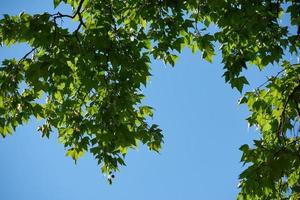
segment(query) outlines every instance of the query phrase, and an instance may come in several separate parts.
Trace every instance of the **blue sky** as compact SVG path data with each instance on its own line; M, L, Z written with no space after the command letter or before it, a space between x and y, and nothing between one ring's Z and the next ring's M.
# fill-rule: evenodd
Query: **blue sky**
M52 134L50 139L41 138L36 129L38 123L33 120L27 125L18 128L14 134L4 139L0 138L0 199L7 200L58 200L71 199L75 200L88 199L100 199L117 200L121 199L142 200L163 200L203 199L207 200L234 199L238 191L238 176L242 169L240 161L241 153L238 149L243 143L250 143L258 134L254 129L248 129L245 119L248 114L246 108L237 104L240 94L224 83L221 59L218 54L214 59L214 65L202 60L200 54L192 54L188 49L181 54L175 69L155 60L152 65L152 72L153 76L148 86L144 91L146 96L145 102L155 108L154 121L163 129L165 143L160 154L148 151L146 147L140 146L138 150L130 151L126 159L127 166L122 168L116 175L113 185L109 186L92 156L87 154L75 165L71 158L65 156L65 151L62 145L57 141L56 134ZM22 11L33 13L53 10L52 0L43 1L35 0L22 1L18 0L11 0L1 2L0 14L18 14ZM24 45L0 49L0 60L9 57L20 57L26 53ZM257 86L263 82L265 76L269 71L261 73L253 67L246 74L251 77L251 87Z

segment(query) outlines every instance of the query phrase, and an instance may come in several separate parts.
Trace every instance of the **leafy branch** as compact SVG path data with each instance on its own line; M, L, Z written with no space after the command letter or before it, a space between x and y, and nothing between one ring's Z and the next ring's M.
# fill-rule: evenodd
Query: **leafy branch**
M73 15L63 14L59 12L56 13L51 15L51 18L52 16L55 22L55 24L57 19L67 18L74 19L77 15L79 19L79 24L74 32L76 33L74 34L77 34L82 26L86 28L86 26L83 20L82 13L82 8L84 1L85 0L81 0L79 3L79 4L76 11Z
M288 104L291 100L295 93L299 90L300 90L300 81L299 81L295 88L292 91L287 97L285 102L283 108L282 112L280 116L280 121L279 126L277 132L278 137L281 136L283 136L283 130L284 126L283 128L285 121L285 115L288 105ZM298 116L299 114L298 110L297 108Z

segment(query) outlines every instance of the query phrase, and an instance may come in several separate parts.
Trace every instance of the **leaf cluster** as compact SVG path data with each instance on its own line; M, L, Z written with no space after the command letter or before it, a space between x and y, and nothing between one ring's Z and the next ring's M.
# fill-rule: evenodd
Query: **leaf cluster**
M281 72L267 80L265 84L251 92L247 92L240 102L247 105L251 114L248 119L249 125L257 127L261 133L261 139L256 141L254 147L242 146L243 155L242 160L249 167L239 176L241 181L239 199L298 199L300 183L298 122L299 118L299 98L300 90L299 63L291 63L283 58L297 55L299 48L300 4L293 0L265 0L253 1L231 0L161 0L157 1L141 0L128 0L124 1L112 0L95 1L87 0L54 0L54 8L63 3L72 7L73 12L68 14L56 13L45 13L33 15L22 13L18 16L5 15L0 20L0 43L5 46L21 43L27 43L32 49L20 59L5 59L0 69L0 133L4 137L33 116L43 120L44 124L38 128L42 136L49 137L53 130L58 130L59 141L66 147L68 156L72 157L75 161L87 151L93 154L111 183L114 171L121 165L125 165L124 158L129 148L136 148L140 142L147 145L151 150L159 151L164 140L159 126L150 122L153 112L151 107L143 104L143 95L140 88L147 85L150 75L150 59L159 59L174 67L183 48L190 48L193 53L200 52L205 61L212 62L217 50L215 46L220 45L225 81L241 92L249 82L242 72L251 65L255 65L261 70L269 64L281 65ZM68 28L62 23L65 18L71 19L76 26L75 30Z

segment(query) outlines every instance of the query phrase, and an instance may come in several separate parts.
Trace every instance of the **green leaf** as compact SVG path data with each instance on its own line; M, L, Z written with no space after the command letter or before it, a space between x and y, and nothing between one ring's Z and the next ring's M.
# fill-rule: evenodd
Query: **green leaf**
M249 83L246 78L247 77L242 76L242 77L235 78L231 80L231 85L233 88L237 88L239 92L242 92L244 85L248 85Z
M75 164L80 156L81 158L84 154L84 151L78 150L80 149L72 148L68 150L67 149L66 156L68 156L72 157L72 158L75 162Z
M63 97L62 98L62 93L60 91L56 91L54 94L55 99L60 103L62 103Z
M54 6L55 9L62 1L63 0L53 0Z

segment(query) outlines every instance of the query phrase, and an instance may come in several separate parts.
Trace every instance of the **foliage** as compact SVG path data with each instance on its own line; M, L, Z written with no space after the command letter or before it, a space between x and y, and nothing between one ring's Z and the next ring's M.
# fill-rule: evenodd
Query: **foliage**
M8 59L3 61L0 73L0 133L4 137L19 125L28 121L31 116L42 119L44 124L38 128L42 135L48 137L53 129L58 129L59 141L68 149L66 154L77 160L85 151L90 151L102 166L102 171L107 174L111 183L112 173L117 170L119 165L125 165L124 158L129 148L135 148L140 141L154 151L159 151L163 137L158 126L149 122L148 118L152 116L152 108L142 104L141 86L146 85L150 75L150 58L159 59L174 66L179 53L187 46L194 52L201 51L204 59L211 63L216 50L215 46L219 44L223 60L225 81L241 92L249 80L241 72L252 64L261 69L270 64L280 65L282 69L277 75L271 77L260 87L251 92L246 92L240 102L247 105L251 114L248 120L249 124L258 128L262 137L252 146L244 145L240 148L243 152L242 161L248 166L240 176L240 192L237 199L300 199L300 146L298 133L300 82L299 76L300 64L290 62L284 58L297 55L300 39L300 2L293 0L258 0L254 1L232 0L170 0L148 1L128 0L124 1L110 0L97 1L85 0L54 0L54 7L64 2L72 7L73 14L63 14L59 12L52 14L46 13L33 15L22 13L18 16L5 15L0 21L0 42L6 46L18 43L27 43L33 49L20 59ZM72 19L76 26L75 30L63 26L62 19ZM218 27L216 31L212 31L212 24ZM21 93L20 86L24 89Z

